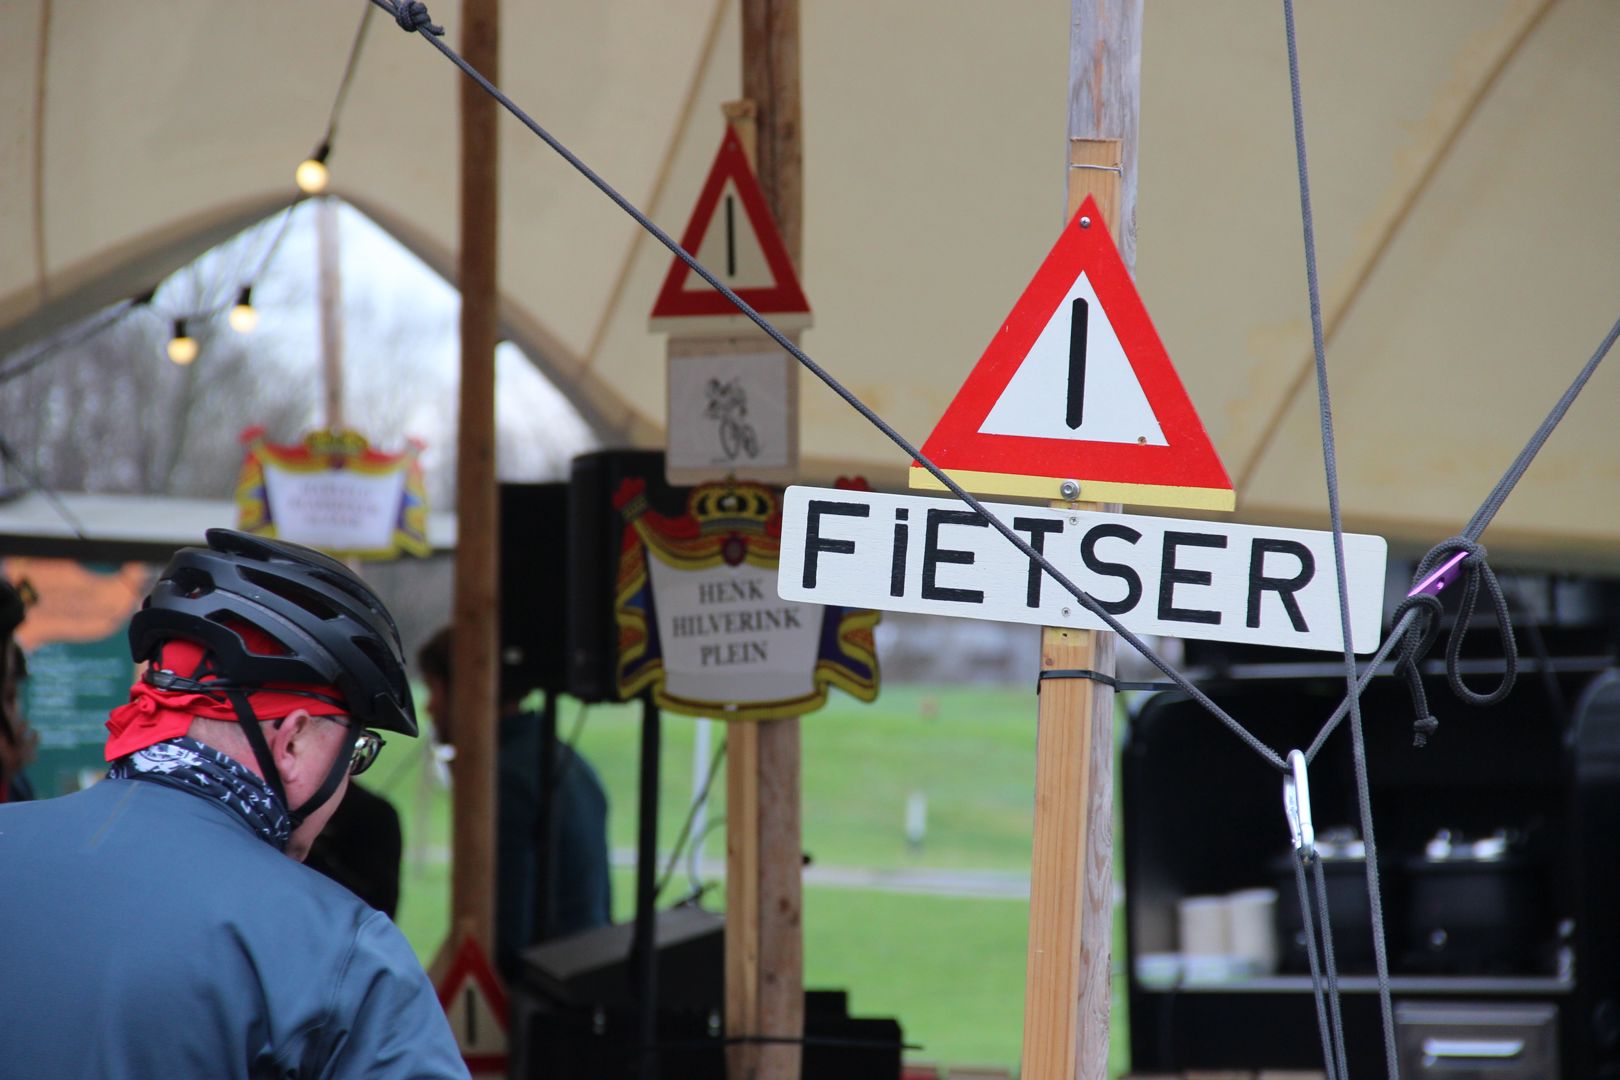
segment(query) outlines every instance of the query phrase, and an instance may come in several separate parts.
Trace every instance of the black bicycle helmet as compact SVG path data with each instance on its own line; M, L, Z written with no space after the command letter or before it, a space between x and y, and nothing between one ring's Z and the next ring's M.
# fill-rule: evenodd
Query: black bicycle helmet
M207 530L207 548L185 548L176 553L129 626L131 652L136 663L152 659L165 639L180 638L198 642L210 652L216 677L236 686L250 688L271 683L335 685L343 696L345 709L363 726L417 736L418 729L398 629L379 598L357 576L335 559L303 546L226 529ZM252 650L235 628L243 623L262 631L287 651L272 656Z

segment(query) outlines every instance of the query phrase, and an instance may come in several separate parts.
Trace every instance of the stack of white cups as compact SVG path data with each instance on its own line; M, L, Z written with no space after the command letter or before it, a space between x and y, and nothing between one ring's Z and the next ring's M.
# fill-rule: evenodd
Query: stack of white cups
M1268 975L1275 973L1278 963L1278 948L1274 922L1278 896L1273 888L1253 888L1230 893L1225 898L1229 937L1229 952L1253 963L1256 975Z
M1273 974L1279 960L1273 921L1278 894L1271 888L1253 888L1227 894L1184 897L1177 905L1179 944L1187 981L1224 981L1231 978Z

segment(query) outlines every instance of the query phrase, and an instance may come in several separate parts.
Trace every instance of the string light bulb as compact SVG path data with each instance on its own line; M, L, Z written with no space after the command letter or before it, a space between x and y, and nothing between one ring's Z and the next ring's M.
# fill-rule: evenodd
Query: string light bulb
M178 319L174 321L173 334L166 347L168 358L177 365L183 366L188 365L196 359L199 351L198 341L188 334L186 320Z
M299 189L306 195L317 195L324 191L330 177L325 163L330 152L330 142L323 142L312 155L301 163L295 171L295 181Z
M228 316L229 323L234 330L244 334L250 333L258 326L259 316L251 301L251 286L244 286L241 290L235 305L230 310Z

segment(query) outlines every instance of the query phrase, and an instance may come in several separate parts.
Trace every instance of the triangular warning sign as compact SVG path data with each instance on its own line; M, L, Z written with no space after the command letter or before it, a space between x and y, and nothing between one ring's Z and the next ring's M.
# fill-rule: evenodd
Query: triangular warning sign
M729 125L680 243L682 247L751 306L787 329L809 325L810 309L758 182L735 131ZM744 319L733 305L678 257L673 258L650 316L654 329L687 328L694 320Z
M922 453L968 490L981 494L1059 499L1064 480L1078 481L1081 500L1230 511L1235 506L1234 489L1155 331L1093 199L1088 197L1034 276L922 448ZM914 463L910 478L913 487L941 488L932 475Z
M473 937L467 935L462 940L438 989L438 996L470 1072L505 1074L508 1048L508 1003L506 993Z

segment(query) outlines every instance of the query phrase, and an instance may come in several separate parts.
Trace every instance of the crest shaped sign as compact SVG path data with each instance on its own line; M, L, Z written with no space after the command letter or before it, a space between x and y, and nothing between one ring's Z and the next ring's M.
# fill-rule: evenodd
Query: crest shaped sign
M659 707L677 713L734 720L775 719L815 712L826 703L829 686L836 686L863 702L876 699L879 674L873 629L879 620L878 612L781 600L776 590L781 542L781 514L775 489L745 481L704 485L692 489L686 515L672 519L650 508L642 479L626 479L613 498L625 525L622 535L615 613L619 642L617 690L623 700L650 688Z

